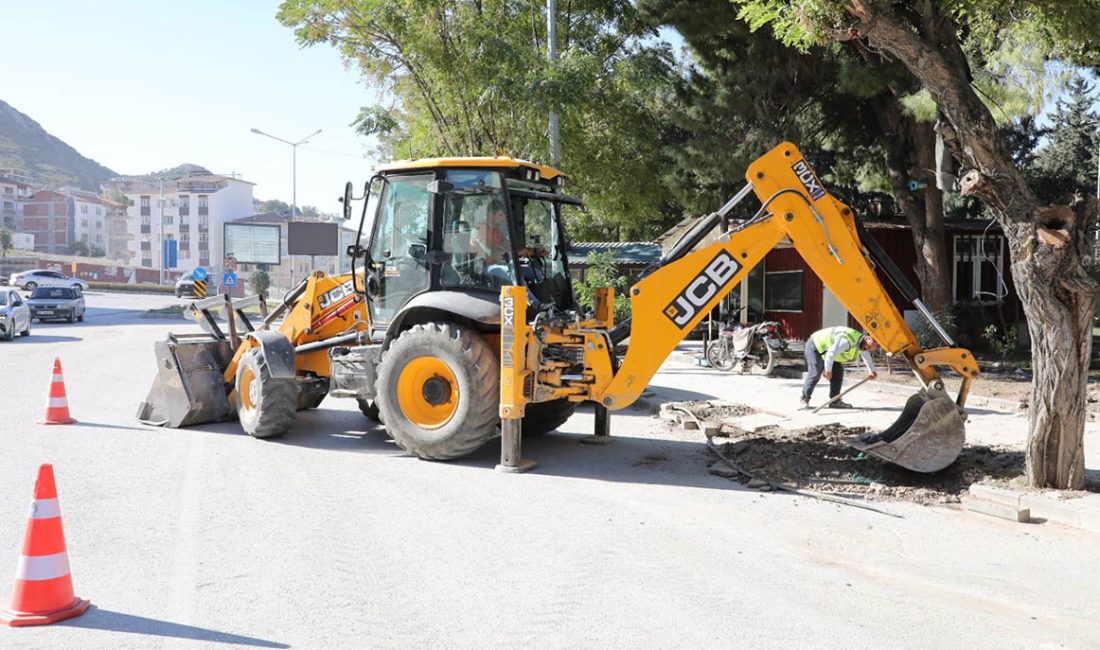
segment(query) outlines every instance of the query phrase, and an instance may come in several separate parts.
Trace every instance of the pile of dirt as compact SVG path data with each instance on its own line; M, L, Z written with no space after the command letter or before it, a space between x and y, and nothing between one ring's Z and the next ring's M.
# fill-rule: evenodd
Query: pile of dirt
M813 491L872 499L901 500L924 504L958 502L959 497L973 482L1011 480L1024 472L1024 452L1007 448L967 445L956 462L942 471L932 474L915 473L867 455L846 445L845 439L867 432L863 427L846 428L835 424L789 431L778 428L758 430L750 434L726 423L722 427L722 434L729 436L729 441L719 445L723 455L745 472L765 481ZM745 474L730 477L748 483L753 478ZM719 460L714 468L729 467ZM759 480L753 482L752 487L762 487Z

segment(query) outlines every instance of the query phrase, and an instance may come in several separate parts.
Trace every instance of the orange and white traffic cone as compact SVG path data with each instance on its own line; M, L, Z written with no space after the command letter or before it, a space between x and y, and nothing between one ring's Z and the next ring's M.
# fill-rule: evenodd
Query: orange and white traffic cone
M69 566L52 465L43 463L39 469L21 557L16 572L15 586L10 607L0 611L0 623L13 627L49 624L81 615L89 608L89 601L75 597Z
M55 359L45 417L39 424L51 425L68 424L76 422L70 415L68 407L60 359Z

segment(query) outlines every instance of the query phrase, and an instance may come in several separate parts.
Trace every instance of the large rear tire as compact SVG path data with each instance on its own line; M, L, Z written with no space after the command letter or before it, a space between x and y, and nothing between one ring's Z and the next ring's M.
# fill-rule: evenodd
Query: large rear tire
M243 429L252 436L258 438L269 438L281 436L290 428L295 417L298 398L297 381L293 378L273 378L259 347L243 354L237 369L236 380L238 416Z
M468 455L494 437L499 419L499 363L490 346L481 334L463 326L449 323L430 323L417 325L402 333L384 354L378 368L376 404L387 432L401 448L423 459L444 460L460 458Z
M522 436L527 437L542 436L558 428L568 420L575 412L577 404L565 399L561 399L548 402L526 404L522 425Z

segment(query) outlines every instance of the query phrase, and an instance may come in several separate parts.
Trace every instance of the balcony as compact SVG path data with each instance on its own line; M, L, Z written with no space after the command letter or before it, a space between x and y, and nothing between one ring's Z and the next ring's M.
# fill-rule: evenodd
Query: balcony
M180 216L189 216L190 213L189 206L181 205L178 212Z
M184 233L189 233L189 225L187 224L181 223L179 226L179 231L181 234Z
M141 207L140 210L140 216L147 217L147 216L151 216L151 209L148 207Z
M208 207L200 206L198 208L198 215L201 216L208 216L209 212L209 211Z
M150 251L151 249L151 242L146 241L142 241L141 243L140 241L140 250L145 251Z
M147 224L142 224L140 227L140 233L143 234L150 234L151 232L151 225Z

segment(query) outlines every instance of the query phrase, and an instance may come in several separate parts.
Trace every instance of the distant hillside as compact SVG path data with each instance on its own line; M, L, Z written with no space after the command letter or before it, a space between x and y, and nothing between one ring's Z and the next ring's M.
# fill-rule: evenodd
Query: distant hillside
M100 183L118 175L113 171L82 155L64 142L48 133L34 120L0 100L0 167L12 167L29 171L42 186L51 187L70 185L93 191L98 191Z
M139 179L150 182L157 181L161 179L168 180L172 180L195 174L210 174L211 172L202 166L190 163L184 163L174 167L159 171L137 176L129 176L126 178L132 178Z

